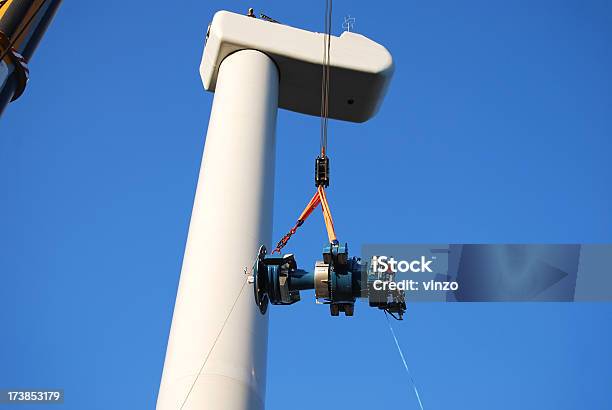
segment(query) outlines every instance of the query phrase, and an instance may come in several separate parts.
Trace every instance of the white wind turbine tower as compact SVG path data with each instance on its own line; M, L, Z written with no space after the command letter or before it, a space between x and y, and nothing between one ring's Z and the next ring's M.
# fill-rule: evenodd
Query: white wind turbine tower
M158 410L196 409L205 410L263 410L265 401L268 319L255 305L251 284L246 283L245 268L251 266L261 244L271 245L275 160L275 134L277 109L282 108L304 114L319 115L321 106L321 77L323 57L323 33L317 33L225 11L216 12L209 29L200 70L205 90L215 92L174 311L157 405ZM331 81L329 95L329 117L352 122L364 122L376 114L393 72L392 56L384 47L355 32L344 32L340 37L331 37Z

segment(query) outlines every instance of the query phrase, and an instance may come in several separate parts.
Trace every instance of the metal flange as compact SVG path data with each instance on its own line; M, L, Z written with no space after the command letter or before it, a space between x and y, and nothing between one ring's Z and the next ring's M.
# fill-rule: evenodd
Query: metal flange
M267 268L263 262L264 259L267 253L266 247L263 245L259 248L258 255L253 267L253 285L255 302L259 309L261 314L264 315L267 311L269 303L269 298L267 294Z

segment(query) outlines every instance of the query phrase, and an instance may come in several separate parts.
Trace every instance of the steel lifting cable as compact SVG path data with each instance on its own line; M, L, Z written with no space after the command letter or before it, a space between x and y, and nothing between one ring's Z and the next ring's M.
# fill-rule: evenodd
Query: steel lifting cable
M321 118L320 141L320 155L317 159L315 171L315 179L317 187L317 191L314 195L301 214L293 228L277 243L276 247L272 252L273 254L279 252L287 243L292 236L319 204L321 204L326 228L329 240L331 244L337 244L338 242L330 209L324 189L329 183L328 170L328 161L327 152L329 104L330 74L331 28L332 14L332 0L326 0L323 45L322 73L321 92ZM317 176L319 172L319 159L324 166L324 177L320 178Z
M332 5L332 0L326 0L324 30L324 40L322 66L321 99L321 130L320 141L321 157L325 159L327 152L328 124L329 106L330 63L331 37Z

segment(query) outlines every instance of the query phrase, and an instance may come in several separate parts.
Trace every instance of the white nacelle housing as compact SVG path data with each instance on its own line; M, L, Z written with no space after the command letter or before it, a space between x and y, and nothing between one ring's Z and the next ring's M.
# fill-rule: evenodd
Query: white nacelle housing
M200 71L205 90L214 92L219 68L225 57L239 50L252 49L266 53L276 64L280 72L279 107L296 112L320 116L322 69L325 35L225 11L219 11L215 15L209 29ZM340 37L331 36L330 69L329 118L363 123L376 113L382 101L393 72L393 63L391 55L386 48L362 35L350 32L343 32Z

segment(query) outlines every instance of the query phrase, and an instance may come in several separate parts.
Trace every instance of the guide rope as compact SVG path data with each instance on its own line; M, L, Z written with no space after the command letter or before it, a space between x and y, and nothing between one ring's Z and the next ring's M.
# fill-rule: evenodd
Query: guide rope
M233 303L231 308L224 321L211 347L207 353L201 366L186 396L181 405L180 409L183 409L186 403L196 384L198 379L202 373L205 366L220 337L223 331L226 326L229 319L245 287L249 280L245 280L236 298Z
M386 311L384 311L388 326L392 335L399 353L405 369L408 375L409 379L414 391L419 404L421 410L424 410L422 402L415 383L404 356L396 335L389 319L388 315Z
M325 187L329 186L329 161L327 145L328 137L329 100L330 78L331 25L332 17L332 0L326 0L323 43L322 73L321 90L321 103L320 152L320 156L316 157L315 168L315 183L317 191L299 217L293 228L280 239L272 253L280 253L281 249L286 245L292 236L319 204L321 204L328 237L330 244L337 244L338 242L330 209L325 192Z

